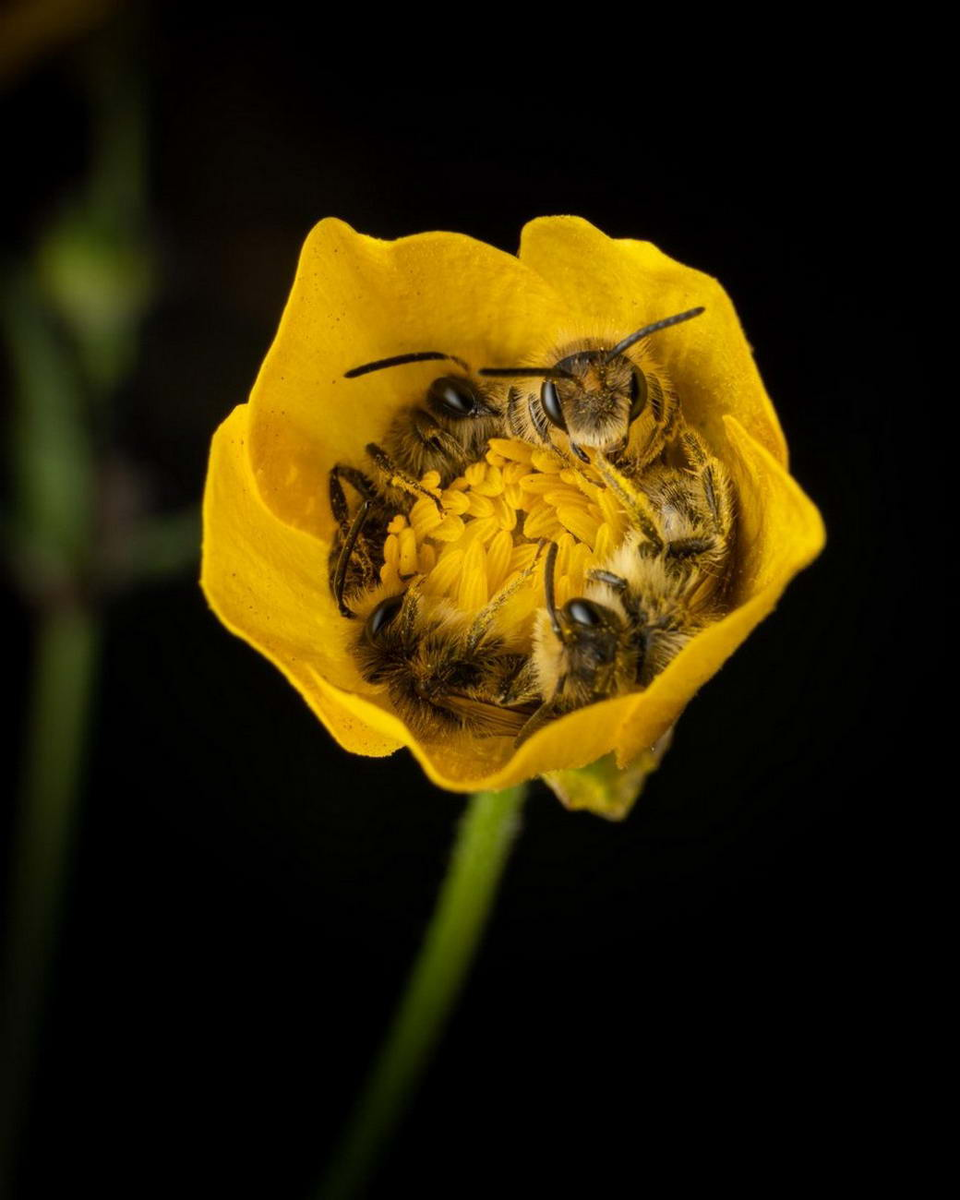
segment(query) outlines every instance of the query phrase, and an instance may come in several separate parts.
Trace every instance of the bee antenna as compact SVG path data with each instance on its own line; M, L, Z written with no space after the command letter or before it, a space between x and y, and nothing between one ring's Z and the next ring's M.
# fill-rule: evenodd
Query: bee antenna
M483 376L494 377L528 377L573 379L574 377L570 372L556 367L506 367L502 368L481 368L478 373Z
M700 306L647 325L625 338L606 354L603 364L608 364L617 356L640 340L668 327L684 322L701 314L705 311L704 307Z
M544 571L545 595L545 603L550 619L552 630L556 636L562 638L562 630L556 608L555 591L555 569L558 552L558 546L556 542L551 542L547 554Z
M469 366L463 360L451 355L435 351L424 351L399 355L367 363L344 372L344 378L354 378L383 369L410 363L441 360L453 361L463 369L469 372Z

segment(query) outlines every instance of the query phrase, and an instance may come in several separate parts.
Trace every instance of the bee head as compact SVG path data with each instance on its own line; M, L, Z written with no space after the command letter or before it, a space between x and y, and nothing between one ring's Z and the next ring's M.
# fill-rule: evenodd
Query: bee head
M568 434L572 443L610 451L626 438L630 423L640 414L646 402L647 386L644 374L624 353L608 360L604 351L582 351L566 357L557 364L555 377L544 379L540 391L540 403L546 417L555 426Z
M568 601L557 614L561 630L561 638L565 646L571 672L590 672L612 664L616 658L623 632L622 622L615 610L585 598L575 598Z
M595 673L614 664L623 638L624 626L619 614L610 607L584 597L571 598L558 610L555 601L555 573L558 550L556 543L552 543L548 549L544 572L545 606L551 629L556 638L559 673L577 679L591 680Z
M427 406L433 415L446 421L456 423L481 417L499 415L499 411L492 405L479 387L466 376L447 375L434 380L428 388L426 399Z
M369 613L363 623L355 644L355 650L363 677L370 683L389 683L403 667L408 655L411 625L416 615L417 595L406 603L407 595L395 594L381 599Z
M569 436L572 450L584 461L590 461L581 447L589 445L608 452L623 444L628 436L630 423L638 417L646 405L648 388L645 375L626 354L630 347L657 332L700 315L705 308L697 307L641 327L611 348L581 350L564 357L552 367L501 367L480 369L480 376L540 376L542 380L539 398L541 410L548 421Z

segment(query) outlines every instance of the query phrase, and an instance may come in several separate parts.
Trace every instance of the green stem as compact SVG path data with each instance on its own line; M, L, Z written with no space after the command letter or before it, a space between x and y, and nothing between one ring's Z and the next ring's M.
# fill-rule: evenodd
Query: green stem
M341 1144L339 1152L319 1194L322 1200L343 1200L358 1195L373 1173L379 1153L384 1149L410 1103L463 984L488 919L511 845L519 828L519 811L527 789L519 787L498 792L483 792L472 796L461 823L447 875L400 1005Z
M4 1025L2 1102L0 1106L0 1190L11 1178L24 1115L29 1109L29 1089L46 991L55 945L64 874L77 805L85 734L96 667L99 628L95 617L78 606L64 606L43 612L39 619L18 826L12 862L12 882L5 969L7 1010Z

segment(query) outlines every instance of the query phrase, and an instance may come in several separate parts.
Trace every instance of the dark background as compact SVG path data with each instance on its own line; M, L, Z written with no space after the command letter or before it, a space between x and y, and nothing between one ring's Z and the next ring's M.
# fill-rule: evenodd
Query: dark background
M679 1186L694 1172L727 1182L803 1175L855 1170L889 1098L892 1049L876 1050L905 952L899 914L911 866L905 759L888 726L902 577L890 571L891 548L906 546L906 518L882 486L903 467L903 379L920 391L921 344L904 320L918 299L907 229L923 186L923 149L907 110L886 104L878 82L813 61L807 79L764 79L733 95L717 83L700 99L619 77L615 96L569 86L554 56L526 68L448 53L389 76L365 58L337 75L320 66L351 47L318 42L279 14L249 21L167 6L140 9L131 52L149 97L149 225L161 269L135 372L119 398L115 442L162 511L199 497L212 430L247 393L278 322L304 236L326 214L382 238L445 227L515 250L523 221L542 213L579 213L613 236L642 237L721 280L735 301L791 446L793 473L824 514L829 546L685 714L662 768L625 824L569 813L536 785L492 925L464 999L374 1194L464 1195L483 1188L554 1190L586 1171L588 1194L613 1195L666 1171ZM218 624L190 572L111 598L65 921L23 1169L23 1196L50 1196L72 1181L105 1195L307 1196L384 1028L436 893L462 798L432 789L408 755L369 761L341 752L277 671ZM77 44L52 49L7 89L8 161L28 164L7 196L7 255L21 253L86 165L86 111L72 66ZM7 637L23 673L31 613L15 596L5 602ZM17 763L19 727L5 729L7 762ZM898 143L894 188L887 147ZM85 38L108 36L113 17Z

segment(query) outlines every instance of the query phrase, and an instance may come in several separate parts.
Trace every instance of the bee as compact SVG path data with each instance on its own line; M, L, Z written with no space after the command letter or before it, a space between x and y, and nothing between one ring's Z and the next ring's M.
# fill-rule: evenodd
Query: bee
M536 708L530 697L520 697L510 706L501 706L497 697L506 692L517 693L516 681L527 662L527 657L495 628L495 615L533 570L534 565L498 592L470 621L445 599L424 595L418 579L402 594L389 595L377 602L368 615L355 641L355 655L365 681L384 686L395 710L414 735L423 740L437 740L460 731L482 736L516 736Z
M565 347L552 367L489 367L479 370L481 377L541 377L540 394L527 394L524 402L516 388L509 393L505 416L509 434L523 440L544 443L552 441L551 426L567 435L571 452L584 462L590 462L583 447L593 447L611 457L632 476L638 475L660 456L673 435L680 416L680 401L664 372L650 362L643 365L627 352L659 331L694 318L706 310L697 307L641 327L610 348L588 341Z
M440 360L454 362L465 374L446 374L432 381L421 403L406 405L396 414L380 444L370 442L365 449L375 470L373 477L355 467L339 463L332 468L329 479L330 506L338 526L330 558L330 583L342 616L352 618L355 614L345 601L345 595L375 586L382 561L382 548L387 525L394 514L407 512L417 497L428 496L440 508L440 501L418 481L431 470L439 473L439 487L445 487L485 454L490 437L498 436L504 428L503 406L496 401L497 385L480 385L469 377L469 368L461 359L436 351L420 351L374 361L346 371L345 378L351 379L376 371L412 363ZM352 516L341 481L349 483L360 496L360 505Z
M533 653L526 671L516 680L517 688L538 694L542 703L518 735L518 745L551 719L591 703L647 687L697 633L724 614L727 602L726 585L735 529L734 490L729 475L698 434L686 429L679 439L688 464L686 469L664 465L653 470L637 490L607 463L599 468L629 516L632 525L622 544L610 554L601 567L588 573L585 593L556 608L554 574L558 547L551 545L545 565L545 605L535 623ZM508 704L513 696L508 689L499 699Z

